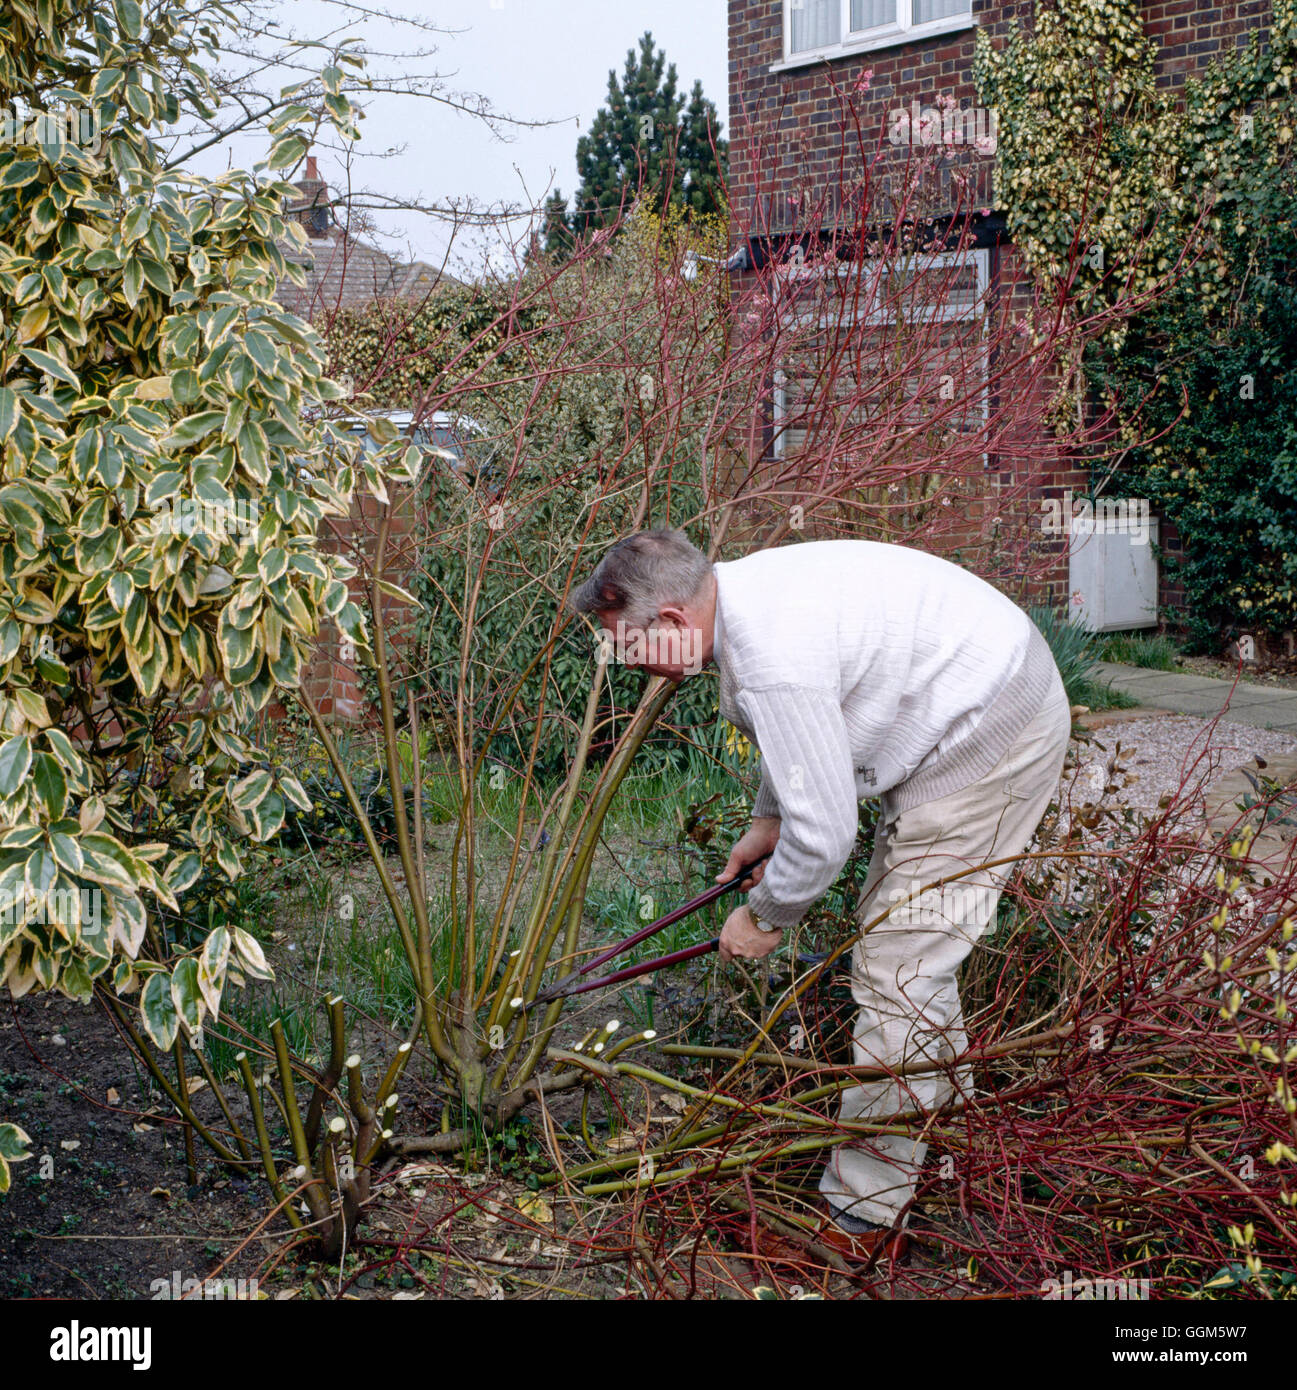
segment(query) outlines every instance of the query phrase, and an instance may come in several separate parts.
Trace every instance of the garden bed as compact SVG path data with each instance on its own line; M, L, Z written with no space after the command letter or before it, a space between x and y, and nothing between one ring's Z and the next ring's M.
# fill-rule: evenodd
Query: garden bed
M559 1094L482 1148L470 1165L402 1158L384 1166L357 1246L341 1269L304 1266L281 1259L286 1229L279 1219L263 1230L265 1185L230 1178L200 1147L198 1184L187 1183L180 1127L136 1074L104 1014L58 999L26 998L0 1021L0 1079L8 1113L31 1132L36 1159L16 1171L0 1262L9 1294L148 1298L158 1278L259 1275L266 1296L429 1297L748 1297L758 1281L789 1297L811 1285L751 1258L742 1231L689 1266L689 1277L638 1231L643 1209L617 1195L569 1201L570 1189L540 1188L537 1179L552 1167L550 1137L582 1130L580 1093ZM378 1056L394 1035L376 1020L402 1017L388 990L400 990L399 954L384 968L385 908L365 860L328 869L297 863L270 904L275 917L262 925L280 980L237 999L236 1012L279 1010L296 997L305 1020L326 990L354 993L361 979L374 991L357 1036L367 1055ZM1184 783L1185 769L1201 751L1206 721L1187 716L1084 715L1089 741L1078 742L1063 784L1070 804L1115 800L1144 819ZM555 1044L568 1047L612 1016L703 1042L741 1041L740 1021L763 996L758 970L722 966L714 958L578 1002L564 1015ZM670 883L682 862L669 830L680 822L664 810L648 823L612 827L599 857L585 920L590 940L610 940L640 916L642 891L656 914L693 888ZM878 1272L895 1297L954 1296L979 1292L977 1253L994 1237L939 1183L927 1193L914 1223L914 1253L899 1284ZM585 1117L597 1146L614 1154L647 1146L679 1117L679 1097L624 1077ZM1242 793L1262 762L1280 777L1293 767L1297 738L1221 722L1194 773L1203 783ZM402 1120L415 1130L437 1128L430 1076L415 1066L402 1083ZM701 1062L644 1048L643 1062L695 1085L711 1074ZM429 826L426 849L434 882L453 851L453 827ZM345 926L353 978L340 980L340 896L350 893L353 914ZM499 854L486 853L480 891L488 898L498 885ZM816 1286L831 1296L848 1296L859 1288L827 1273ZM55 1178L42 1180L38 1164L45 1153L54 1157ZM297 1041L307 1056L321 1043L307 1031ZM827 945L814 931L793 950ZM813 1196L813 1164L806 1164L804 1198ZM199 1093L200 1113L216 1114ZM1195 810L1194 834L1207 827Z

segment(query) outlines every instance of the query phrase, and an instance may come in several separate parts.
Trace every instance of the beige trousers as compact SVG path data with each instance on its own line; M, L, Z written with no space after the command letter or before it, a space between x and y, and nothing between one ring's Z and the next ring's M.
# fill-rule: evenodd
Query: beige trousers
M1009 864L930 888L936 879L1026 850L1058 785L1070 733L1069 703L1057 675L1053 690L994 770L959 792L893 813L884 794L874 850L856 916L861 927L892 908L853 948L850 986L859 1010L853 1036L853 1064L895 1070L918 1062L954 1058L968 1046L957 985L957 970L995 917L1000 890L1014 866ZM831 1207L861 1219L891 1225L899 1219L915 1193L927 1143L908 1134L874 1136L834 1148L819 1185ZM844 1091L839 1114L842 1120L878 1118L908 1110L928 1111L972 1090L969 1068L960 1067L952 1085L948 1069L865 1083ZM923 1122L909 1122L917 1135Z

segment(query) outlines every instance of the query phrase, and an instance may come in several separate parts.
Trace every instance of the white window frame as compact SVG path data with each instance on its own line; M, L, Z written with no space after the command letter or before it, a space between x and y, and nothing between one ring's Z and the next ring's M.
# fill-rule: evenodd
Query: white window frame
M921 322L950 322L980 317L983 326L981 357L982 390L980 394L980 412L984 428L989 418L988 359L986 332L988 319L986 298L989 282L990 254L988 248L973 247L962 251L935 252L923 257L923 269L937 269L962 262L974 266L976 289L971 305L943 304L919 310L914 317ZM780 427L787 417L787 373L779 367L772 375L772 440L770 456L781 461L786 458L787 431ZM812 327L824 317L812 310L788 315L785 321L793 326ZM895 322L895 310L876 309L865 313L864 321L867 326ZM870 263L855 261L837 265L829 272L843 279ZM982 455L983 468L990 466L987 454ZM799 266L795 273L803 275L809 273Z
M917 24L913 24L913 0L896 0L897 20L893 23L864 30L850 31L851 0L839 0L841 7L840 40L836 43L793 53L790 48L792 27L790 11L797 0L781 0L782 34L782 59L767 69L774 72L889 47L977 27L978 21L972 12L972 0L966 13Z

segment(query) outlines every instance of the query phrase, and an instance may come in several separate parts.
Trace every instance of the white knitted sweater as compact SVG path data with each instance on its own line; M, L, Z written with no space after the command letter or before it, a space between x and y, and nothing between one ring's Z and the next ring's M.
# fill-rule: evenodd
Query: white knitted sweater
M1037 628L1020 608L982 579L950 562L914 549L872 542L844 540L795 544L715 565L717 600L713 655L720 675L720 713L761 749L763 767L753 815L782 819L779 845L747 901L760 921L792 926L836 880L856 840L859 799L885 794L884 809L890 814L961 789L991 770L1038 709L1059 677L1051 652Z

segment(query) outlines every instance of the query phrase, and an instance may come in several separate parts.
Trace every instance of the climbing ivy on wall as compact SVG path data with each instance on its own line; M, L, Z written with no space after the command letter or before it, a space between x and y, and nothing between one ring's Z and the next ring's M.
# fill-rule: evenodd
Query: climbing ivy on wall
M1253 35L1245 47L1225 55L1202 75L1188 80L1178 102L1156 85L1156 45L1144 34L1138 4L1131 0L1036 7L1034 32L1012 21L1007 42L996 50L985 30L978 30L973 73L979 101L997 110L999 136L994 197L1006 214L1007 231L1035 274L1056 279L1067 274L1079 226L1085 231L1075 294L1078 300L1146 294L1172 266L1189 241L1203 199L1215 200L1216 211L1201 230L1199 259L1186 273L1205 309L1225 313L1236 295L1221 232L1223 215L1245 216L1258 188L1275 184L1286 166L1293 135L1291 86L1297 43L1294 0L1275 0L1268 49Z
M1089 388L1124 418L1120 462L1095 461L1094 478L1146 498L1178 527L1184 555L1166 558L1185 586L1188 628L1200 646L1214 646L1225 629L1280 630L1297 624L1297 381L1290 344L1297 329L1297 188L1293 165L1297 111L1292 86L1297 54L1297 9L1292 0L1274 0L1270 27L1217 59L1173 100L1156 84L1157 46L1144 34L1137 3L1109 0L1099 4L1037 7L1033 34L1014 23L1001 50L979 31L975 71L979 100L997 109L999 141L995 199L1032 273L1057 282L1075 267L1074 300L1079 307L1148 292L1189 252L1171 288L1089 350L1084 365Z

